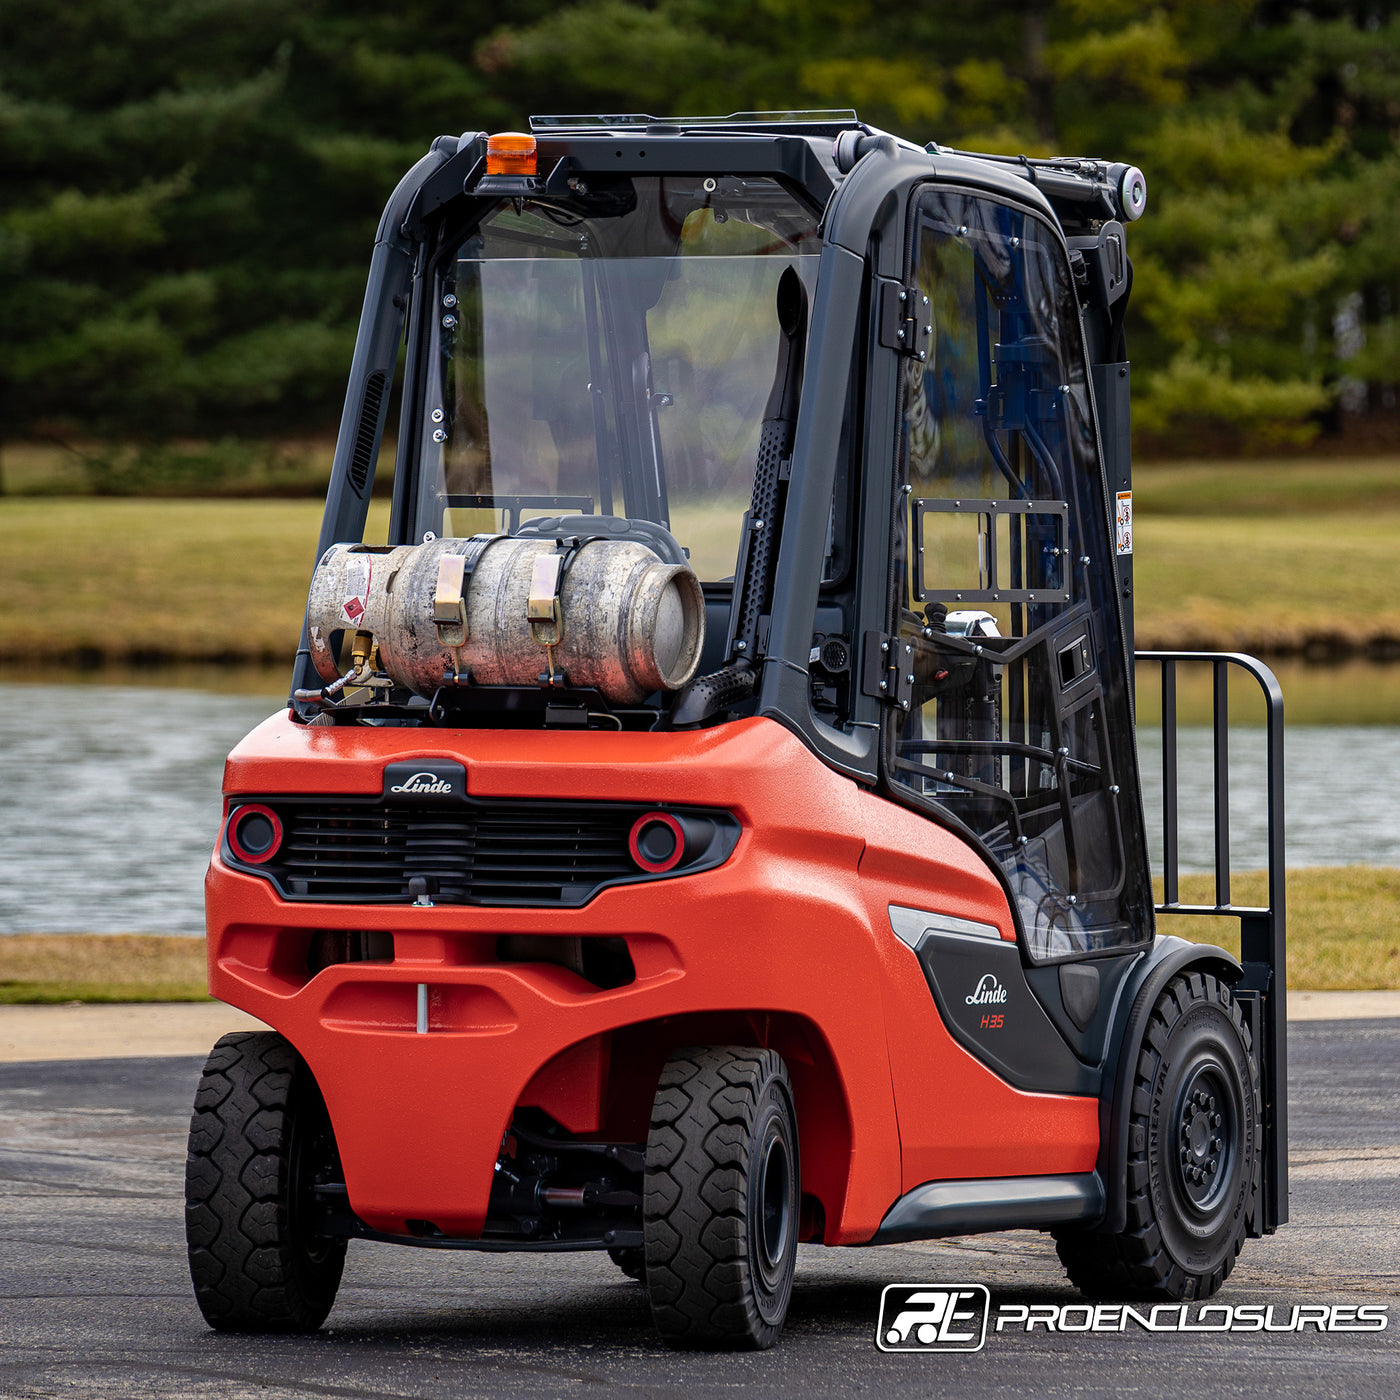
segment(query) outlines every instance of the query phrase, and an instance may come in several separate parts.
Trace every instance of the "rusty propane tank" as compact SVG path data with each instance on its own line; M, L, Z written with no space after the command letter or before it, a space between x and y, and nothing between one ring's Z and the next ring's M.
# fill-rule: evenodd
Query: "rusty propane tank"
M704 640L704 599L697 577L686 565L665 563L649 547L634 540L487 537L443 539L385 549L355 544L335 544L321 557L312 580L308 609L311 656L321 678L334 682L350 666L354 636L372 635L380 668L399 686L429 697L445 684L534 686L550 674L572 686L593 688L614 703L636 703L655 691L677 690L695 674Z

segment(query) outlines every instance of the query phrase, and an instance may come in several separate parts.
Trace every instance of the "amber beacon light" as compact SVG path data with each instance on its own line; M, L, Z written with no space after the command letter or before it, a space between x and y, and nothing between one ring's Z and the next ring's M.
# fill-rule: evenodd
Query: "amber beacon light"
M533 135L511 132L489 135L486 158L486 174L491 175L533 175L537 173L537 156L535 139Z

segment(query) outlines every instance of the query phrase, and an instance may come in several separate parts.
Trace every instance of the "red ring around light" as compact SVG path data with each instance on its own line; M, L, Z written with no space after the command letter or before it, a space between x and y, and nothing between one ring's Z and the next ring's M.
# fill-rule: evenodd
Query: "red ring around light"
M279 850L283 837L283 827L276 813L266 806L259 804L247 804L237 808L229 818L226 833L229 846L236 858L245 863L259 864L269 861ZM265 852L258 854L248 852L237 839L236 828L243 818L255 814L263 815L271 822L273 830L273 841Z
M657 874L666 873L678 865L684 855L685 841L683 829L674 817L664 812L651 812L639 817L633 824L628 839L629 851L635 863L648 873ZM675 839L675 849L665 862L657 863L645 857L639 848L639 835L643 828L653 823L661 823L671 830Z

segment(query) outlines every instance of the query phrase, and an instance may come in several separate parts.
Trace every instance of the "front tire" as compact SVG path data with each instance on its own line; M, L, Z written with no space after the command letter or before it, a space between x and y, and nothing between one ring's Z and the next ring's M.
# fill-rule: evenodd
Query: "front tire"
M1201 1299L1214 1295L1231 1272L1247 1232L1254 1224L1259 1190L1261 1138L1260 1080L1248 1030L1228 986L1212 975L1194 970L1173 979L1156 1002L1138 1057L1129 1125L1127 1227L1121 1235L1065 1229L1056 1232L1057 1251L1071 1281L1089 1298L1126 1297L1175 1301Z
M764 1349L775 1343L782 1329L791 1295L799 1222L800 1180L796 1118L789 1079L782 1059L775 1051L735 1047L708 1047L675 1052L663 1071L655 1101L647 1148L643 1209L646 1279L654 1322L668 1346L703 1349Z
M343 1270L346 1240L316 1234L313 1225L313 1178L317 1168L334 1168L335 1146L328 1115L311 1071L293 1047L274 1031L227 1034L216 1044L204 1067L191 1123L186 1178L186 1227L191 1275L199 1308L210 1327L227 1332L309 1332L321 1327L334 1302Z

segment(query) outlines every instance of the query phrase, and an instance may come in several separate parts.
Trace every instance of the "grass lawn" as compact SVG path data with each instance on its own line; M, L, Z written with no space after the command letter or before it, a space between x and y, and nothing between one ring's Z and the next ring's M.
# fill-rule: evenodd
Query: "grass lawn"
M233 659L289 663L295 653L319 529L321 504L314 501L233 500L229 501L70 497L26 498L0 498L0 535L5 541L0 573L0 656L32 660L87 659L118 660L135 656L191 660ZM371 534L386 530L387 504L371 505Z
M316 500L179 499L9 496L0 498L0 533L5 541L0 581L0 658L36 661L154 659L288 661L295 649L322 509ZM1273 653L1336 640L1356 647L1383 638L1400 640L1400 605L1394 540L1400 535L1400 459L1143 466L1136 477L1136 617L1138 646L1203 646ZM678 521L706 555L733 550L732 522ZM388 507L380 500L372 506L369 539L383 539Z
M1150 517L1161 515L1207 517L1227 515L1251 517L1348 513L1400 512L1400 458L1379 456L1360 458L1246 458L1181 462L1141 461L1134 466L1134 510Z
M1317 516L1153 516L1144 511L1137 520L1135 546L1136 631L1138 648L1206 648L1264 653L1302 650L1312 643L1338 641L1357 648L1379 638L1400 641L1400 574L1396 560L1396 541L1400 531L1400 508Z
M1332 458L1139 464L1134 475L1136 620L1138 647L1236 649L1267 653L1302 650L1311 642L1339 641L1356 647L1380 638L1400 641L1400 600L1394 542L1400 526L1400 458Z
M1297 990L1359 990L1400 989L1400 869L1359 866L1291 869L1287 875L1288 985ZM1238 919L1175 915L1158 917L1158 931L1198 941L1214 943L1239 956ZM1231 892L1235 905L1265 905L1265 874L1259 872L1232 875ZM1181 903L1213 903L1214 881L1211 875L1183 875L1180 880Z
M77 1001L116 1002L206 1000L204 942L199 938L134 935L25 934L0 937L0 1004ZM1400 869L1359 867L1290 870L1288 880L1289 921L1288 986L1300 990L1355 990L1400 989ZM1169 916L1158 919L1159 931L1219 945L1238 955L1238 920ZM1264 901L1263 873L1235 875L1231 889L1238 905ZM1208 902L1212 897L1212 876L1182 876L1182 902Z
M209 1000L206 988L205 946L202 938L143 935L25 934L0 937L0 1004L84 1002L152 1002Z

